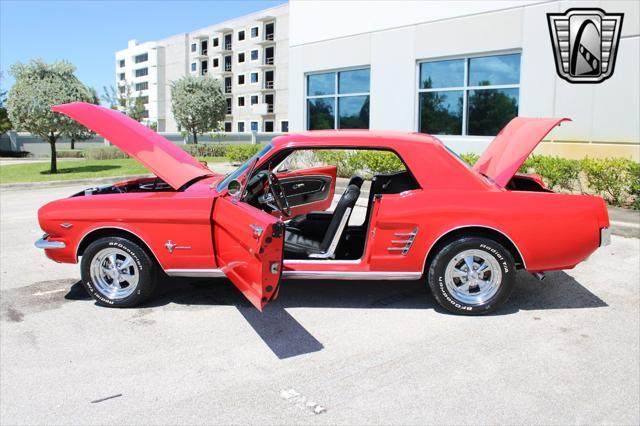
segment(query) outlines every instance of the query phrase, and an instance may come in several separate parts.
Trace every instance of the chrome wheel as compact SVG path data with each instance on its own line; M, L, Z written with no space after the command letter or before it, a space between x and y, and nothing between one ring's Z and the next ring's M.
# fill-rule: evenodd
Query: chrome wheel
M120 300L129 297L136 289L140 276L138 267L132 256L123 250L109 247L101 250L92 258L90 269L90 274L91 280L98 291L104 296L112 300Z
M482 304L490 299L497 293L502 281L502 271L498 262L492 255L482 250L470 249L458 253L454 258L449 261L445 270L445 284L450 294L460 302L470 305L477 305Z

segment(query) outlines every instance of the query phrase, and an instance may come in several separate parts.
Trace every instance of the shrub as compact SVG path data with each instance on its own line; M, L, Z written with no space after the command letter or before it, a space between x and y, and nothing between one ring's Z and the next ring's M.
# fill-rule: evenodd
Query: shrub
M349 160L352 152L345 150L320 150L314 151L317 161L324 164L337 166L337 177L351 178L358 170Z
M636 167L631 160L616 158L609 158L598 160L587 158L581 161L582 167L587 179L589 187L599 193L609 202L614 205L624 205L629 199L635 185L634 179L638 177L632 175Z
M636 210L640 210L640 163L629 161L628 167L628 171L630 179L630 194L633 200L631 207Z
M58 150L57 153L57 157L60 158L84 158L84 151L80 150Z
M538 173L549 188L561 191L570 192L576 191L594 193L601 196L612 205L627 206L640 210L640 163L631 160L614 158L574 160L556 157L538 155L529 157L521 167L519 171L525 173ZM464 160L472 166L480 156L470 153L459 155ZM586 183L587 188L582 188L582 182Z
M195 144L181 145L181 148L193 156L198 157L226 157L229 146L225 144L213 143L202 143L200 144Z
M371 174L386 173L401 171L405 170L404 164L395 153L386 151L363 150L354 152L349 158L348 161L352 169L371 172Z
M110 147L99 148L95 148L89 149L84 151L84 158L88 160L98 160L119 159L123 159L128 158L128 155L118 148L114 146L108 146Z
M460 158L463 160L471 166L473 166L477 161L480 157L478 154L472 153L467 153L463 154L459 154Z
M581 169L581 163L577 160L572 160L558 157L538 156L533 156L525 161L521 170L527 173L536 173L540 175L550 189L556 188L570 192L574 191L579 184L579 177Z
M255 144L239 144L237 145L229 145L226 151L226 155L233 164L239 164L244 162L260 151L263 147L263 145Z
M0 157L22 158L33 156L30 152L26 151L10 151L0 150Z

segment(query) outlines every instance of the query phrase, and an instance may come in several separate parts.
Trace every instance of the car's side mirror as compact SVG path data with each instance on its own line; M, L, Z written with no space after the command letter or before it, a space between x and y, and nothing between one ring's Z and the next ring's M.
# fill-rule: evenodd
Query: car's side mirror
M242 185L239 181L234 179L234 180L230 181L228 185L228 193L233 196L239 196L242 190Z

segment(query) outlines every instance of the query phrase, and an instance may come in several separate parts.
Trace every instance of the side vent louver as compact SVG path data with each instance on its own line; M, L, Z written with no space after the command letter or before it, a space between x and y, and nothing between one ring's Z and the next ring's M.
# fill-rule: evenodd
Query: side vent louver
M394 237L396 237L396 239L391 240L392 247L388 247L388 251L395 252L399 252L403 255L407 255L414 241L418 231L417 227L410 232L400 232L394 233Z

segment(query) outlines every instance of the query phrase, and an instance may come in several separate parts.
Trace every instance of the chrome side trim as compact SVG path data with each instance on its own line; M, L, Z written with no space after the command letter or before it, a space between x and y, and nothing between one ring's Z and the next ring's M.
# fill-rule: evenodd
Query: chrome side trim
M347 208L340 221L339 226L326 252L318 254L310 254L308 258L325 259L330 259L334 257L337 246L341 238L343 231L347 224L351 214L352 208Z
M469 225L464 225L448 229L437 237L426 252L423 264L423 269L426 269L426 262L429 255L434 246L445 236L451 232L461 229L468 228L482 228L489 229L495 231L499 233L510 241L516 249L523 263L523 267L526 271L526 261L519 248L515 243L510 237L500 230L486 225L473 224Z
M174 277L208 277L210 278L225 277L224 272L220 269L168 269L164 271L168 275Z
M362 259L348 260L344 260L322 259L284 259L283 262L284 265L297 264L309 264L313 265L322 264L330 264L337 265L344 264L353 265L357 265L362 263Z
M45 235L34 243L35 247L39 249L62 249L66 247L65 243L61 241L47 241L48 235Z
M611 230L608 228L601 228L600 231L600 247L602 247L607 246L611 244Z
M152 254L160 267L164 270L159 260L154 251L148 243L141 237L136 233L129 229L121 227L115 226L104 226L102 227L94 228L85 233L79 241L76 247L76 251L75 255L76 261L80 258L78 252L79 248L86 237L95 231L103 229L117 229L128 232L132 234L141 240L146 246Z
M406 272L382 271L360 272L336 271L293 271L290 270L282 272L282 279L306 279L310 280L315 279L355 280L416 280L422 277L422 272Z

